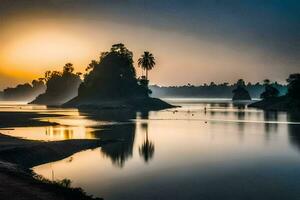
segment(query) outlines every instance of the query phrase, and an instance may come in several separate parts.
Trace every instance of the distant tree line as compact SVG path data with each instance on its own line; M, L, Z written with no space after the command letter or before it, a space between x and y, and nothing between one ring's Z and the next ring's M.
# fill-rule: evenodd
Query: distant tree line
M173 97L188 97L211 98L232 98L233 94L232 93L238 86L242 82L243 87L247 90L252 98L260 98L265 89L265 83L252 83L250 82L246 83L242 78L233 84L229 84L228 82L217 84L213 82L209 83L210 84L205 83L201 85L196 86L191 84L180 86L165 86L151 85L150 88L152 91L152 95L156 97L172 98ZM287 85L280 84L276 82L269 82L269 86L278 90L278 95L283 95L287 93Z
M15 87L9 87L0 92L0 98L1 100L10 101L29 101L33 100L36 96L42 93L46 90L46 86L43 78L39 78L41 79L34 80L30 83L20 84Z

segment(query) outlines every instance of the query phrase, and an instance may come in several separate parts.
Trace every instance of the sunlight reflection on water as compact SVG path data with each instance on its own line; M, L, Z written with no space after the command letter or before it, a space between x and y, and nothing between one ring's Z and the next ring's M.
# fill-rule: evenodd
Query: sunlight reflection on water
M60 179L67 178L72 181L72 186L81 187L88 193L109 199L242 199L246 196L253 199L297 199L300 195L300 151L300 128L298 116L281 112L264 112L260 110L248 108L244 105L233 105L229 100L219 100L215 101L207 100L178 100L172 98L171 102L183 106L179 108L147 113L125 113L118 111L109 112L89 113L77 110L67 112L59 109L49 110L52 113L67 113L67 116L42 118L61 125L46 127L22 127L11 130L9 134L34 139L53 140L86 138L119 139L123 141L98 148L77 153L66 159L34 167L33 171L50 179ZM47 110L39 109L38 112L48 113Z

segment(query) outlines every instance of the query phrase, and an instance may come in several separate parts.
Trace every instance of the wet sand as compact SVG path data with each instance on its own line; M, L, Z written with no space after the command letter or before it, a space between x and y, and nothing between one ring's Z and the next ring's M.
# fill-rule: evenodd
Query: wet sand
M98 147L112 142L114 141L86 140L72 140L62 141L46 142L26 140L0 134L0 197L6 199L22 199L26 200L37 199L49 200L56 199L95 199L82 193L80 189L76 189L66 188L51 184L39 181L33 178L33 174L30 169L32 167L41 164L62 159L67 157L79 151Z
M31 174L22 170L17 166L13 164L0 161L0 191L1 199L20 200L58 200L75 199L90 200L94 198L88 196L81 192L80 190L76 189L65 188L54 184L50 184L39 181L33 178Z
M53 117L61 116L63 115L53 114L44 114L29 112L0 112L0 128L18 127L35 126L44 126L57 125L56 123L52 123L43 121L36 120L36 118L40 118ZM0 130L1 132L1 128Z
M102 141L98 139L82 139L47 142L30 140L25 140L20 138L16 138L6 135L0 134L0 160L16 164L21 167L26 168L30 168L34 166L62 159L68 157L77 152L83 150L96 148L101 146L114 141Z

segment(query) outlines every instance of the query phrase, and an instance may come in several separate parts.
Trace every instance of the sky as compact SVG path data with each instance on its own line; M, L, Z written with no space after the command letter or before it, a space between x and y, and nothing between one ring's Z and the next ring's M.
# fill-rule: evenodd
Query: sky
M253 82L261 81L266 78L283 83L289 74L300 71L300 1L296 0L168 0L32 0L0 0L0 89L29 81L42 76L46 70L60 70L66 62L70 62L74 64L76 71L83 71L92 59L98 59L100 52L108 50L112 44L122 42L133 52L135 62L146 49L155 55L157 65L150 73L150 84L169 85L200 84L213 81L217 83L226 82L234 82L240 78ZM141 76L141 69L137 69L137 73Z

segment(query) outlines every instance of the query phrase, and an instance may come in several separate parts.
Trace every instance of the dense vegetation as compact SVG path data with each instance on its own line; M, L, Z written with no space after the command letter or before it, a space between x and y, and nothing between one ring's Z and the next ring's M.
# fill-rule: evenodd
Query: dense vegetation
M296 74L291 74L287 80L288 84L288 95L289 97L294 99L300 101L300 74L298 73Z
M80 75L80 73L74 73L74 68L72 64L71 63L67 63L63 68L63 72L57 71L47 71L45 74L46 89L45 93L41 94L33 101L31 103L35 104L54 105L60 105L69 100L77 95L78 87L81 82Z
M137 110L158 110L172 107L171 105L159 99L151 98L149 96L150 91L148 85L149 80L144 76L137 78L135 69L133 63L133 53L127 49L124 44L119 44L114 44L109 51L101 53L101 55L98 61L94 60L90 63L86 70L87 72L84 77L84 81L80 86L78 92L78 96L63 105L69 107L99 108L104 109L111 108ZM146 74L153 68L155 63L153 55L149 53L147 56L142 56L139 60L141 67L146 70Z
M250 107L255 107L267 110L280 110L291 111L295 112L300 110L300 74L292 74L288 77L287 81L288 83L287 87L288 89L287 94L280 96L279 95L275 88L272 88L268 83L268 81L265 82L265 90L262 94L263 100L250 105Z
M261 93L260 98L263 99L267 99L271 98L278 97L280 93L278 89L272 85L270 84L270 80L268 79L266 79L264 80L265 90Z
M245 86L246 86L244 81L243 79L239 79L236 84L236 88L232 91L233 93L232 101L233 99L233 101L244 100L251 100L251 97L249 93L246 89Z
M101 99L121 98L136 97L148 97L149 92L148 87L140 83L136 76L136 72L133 63L133 56L132 52L127 49L123 44L116 44L111 47L110 51L106 52L102 52L100 57L98 61L93 60L89 65L83 82L79 88L78 95L80 98Z

